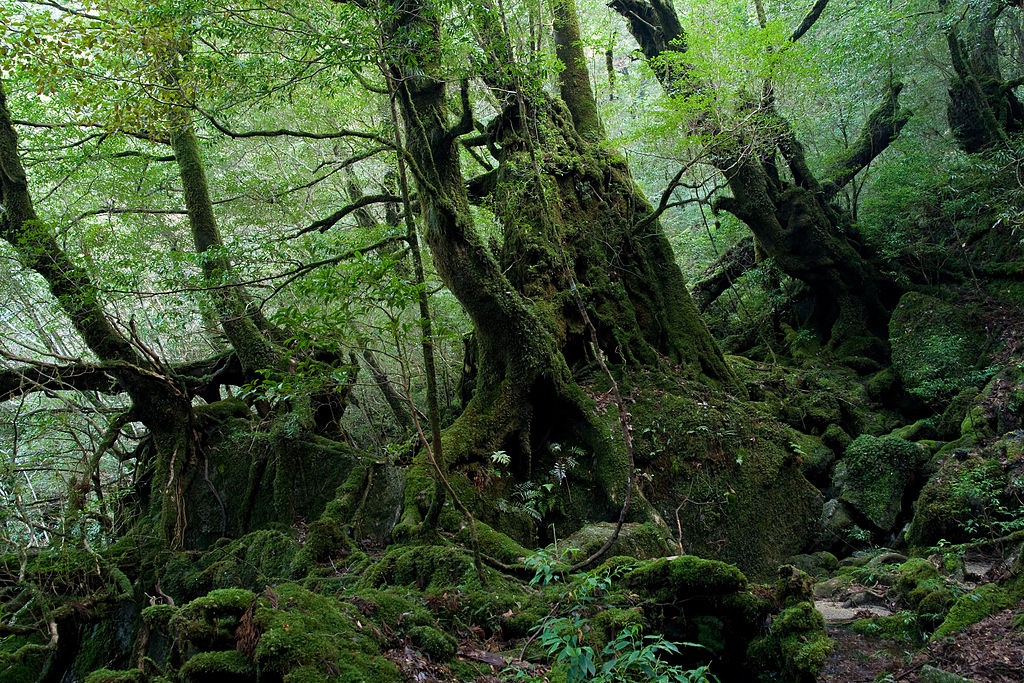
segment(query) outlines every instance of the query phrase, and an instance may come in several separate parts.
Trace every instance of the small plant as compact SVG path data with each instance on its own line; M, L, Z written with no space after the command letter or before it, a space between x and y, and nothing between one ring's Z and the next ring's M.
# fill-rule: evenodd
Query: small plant
M601 683L717 683L718 679L710 673L708 664L692 669L668 663L666 658L679 656L682 647L704 647L694 643L676 643L656 634L643 634L640 624L627 625L597 653L593 647L584 641L584 634L591 630L590 620L585 616L597 600L612 588L617 571L606 570L599 573L588 573L566 588L560 603L566 603L566 612L561 615L554 614L533 629L538 641L555 664L563 669L566 683L581 683L586 680ZM558 559L553 552L541 550L526 559L526 565L536 571L531 584L549 585L563 578L558 568ZM504 680L540 683L546 679L520 668L510 667L502 672Z

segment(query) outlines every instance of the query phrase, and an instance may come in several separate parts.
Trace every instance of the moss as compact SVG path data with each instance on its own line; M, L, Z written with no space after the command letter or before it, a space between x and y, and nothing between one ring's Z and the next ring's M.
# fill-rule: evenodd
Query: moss
M627 556L639 559L652 559L668 555L673 549L663 531L652 523L637 524L629 523L622 525L619 535L606 552L611 556ZM582 557L588 557L602 547L611 536L617 526L609 521L595 524L589 524L559 543L563 548L578 548Z
M35 683L50 653L45 641L38 635L11 635L0 640L0 670L3 674L3 680L12 683Z
M235 649L223 651L200 652L191 657L180 669L180 674L184 683L244 683L256 679L256 673L252 662L241 652Z
M813 683L823 668L833 644L826 633L823 619L810 602L803 602L784 610L773 620L767 634L754 641L748 651L749 664L757 680L766 681L782 679L796 683Z
M301 552L303 557L314 563L325 562L340 551L351 547L351 542L346 534L344 529L339 523L332 519L319 519L309 525L307 536Z
M989 420L984 407L980 405L974 405L969 408L962 421L960 427L960 436L962 442L971 443L977 443L986 439L993 438L996 434Z
M872 375L866 379L864 383L866 391L871 398L877 401L884 401L891 398L897 391L900 385L900 380L898 375L890 368L886 368Z
M451 659L455 654L459 644L454 637L432 626L416 626L409 629L408 634L413 644L430 657L433 662L440 662Z
M949 403L936 421L936 431L939 439L949 441L960 437L962 424L968 410L978 393L977 389L972 387L960 391Z
M263 673L281 675L286 681L301 680L363 681L370 683L399 682L401 678L396 668L380 655L381 634L354 605L325 595L318 595L295 584L282 584L264 592L258 601L254 616L254 624L262 633L254 652L254 660Z
M915 614L908 612L903 612L894 615L860 619L851 622L851 629L855 632L868 637L902 643L917 645L922 644L922 636Z
M898 576L895 586L897 596L912 607L917 608L922 600L932 592L944 586L937 569L930 561L924 558L911 558L901 565L897 571Z
M901 511L903 495L920 476L923 468L930 458L930 454L918 445L892 436L880 437L861 434L847 449L842 460L836 469L835 484L840 490L839 498L856 509L881 531L889 531L893 529Z
M820 493L804 476L799 466L801 456L788 446L791 440L785 427L756 405L709 395L706 389L686 384L666 390L641 391L630 408L638 466L647 474L643 493L664 520L674 520L682 533L678 541L686 553L732 562L756 578L771 576L785 557L801 550L820 520L822 500ZM684 499L694 504L679 506Z
M889 326L893 368L899 375L908 391L932 407L944 407L959 392L978 380L972 372L976 366L985 342L985 331L959 307L929 296L915 292L905 294L891 316Z
M144 683L147 679L144 672L140 669L119 670L99 669L88 674L85 679L85 683ZM17 680L5 678L5 680Z
M161 580L165 590L177 599L186 600L218 588L245 587L258 590L269 583L296 578L308 572L308 565L299 554L300 546L289 533L272 528L248 533L234 540L224 539L202 554L182 553L170 558L166 564Z
M933 640L952 634L978 622L987 617L1011 606L1011 599L1006 590L995 584L985 584L956 600L945 619L932 636Z
M531 553L511 537L478 520L477 525L477 532L481 553L504 563L518 563ZM456 536L456 540L469 548L471 541L471 530L467 524Z
M901 427L894 430L889 435L907 441L919 442L935 438L937 433L930 419L921 419L912 424Z
M939 588L928 593L918 602L917 609L918 620L923 630L933 631L940 625L947 615L954 601L953 593L945 588Z
M643 611L636 607L614 607L598 611L590 621L590 630L584 634L584 641L597 652L601 652L607 643L613 640L626 628L630 626L643 626Z
M201 649L227 648L234 644L235 631L243 614L255 603L256 595L247 589L219 589L196 599L178 609L168 620L168 629L177 641L189 643Z
M210 404L194 406L193 413L200 428L207 429L213 425L221 424L230 419L249 419L252 414L251 409L243 400L236 398L227 398Z
M788 434L790 450L800 457L800 469L806 477L817 485L824 485L828 483L828 475L835 460L835 453L824 443L822 439L815 436L804 434L794 429L789 429Z
M917 678L918 683L972 683L970 680L957 675L926 664L922 666Z
M999 509L999 496L1005 488L1005 475L999 461L966 451L957 451L940 458L938 469L925 484L914 506L914 515L907 531L907 542L913 547L930 547L942 540L957 543L969 541L990 524L1001 519Z
M667 560L656 560L639 566L623 578L624 586L633 588L658 601L669 602L684 600L689 596L698 595L722 595L744 590L747 586L747 579L737 567L725 563L692 556L682 556Z
M159 630L166 630L170 619L179 611L177 607L167 604L158 604L149 606L142 610L141 617L144 623L152 629Z
M852 438L843 428L836 424L830 424L823 433L821 437L822 441L835 453L843 453L852 441Z
M417 546L392 546L381 559L368 568L360 580L360 585L368 587L379 587L389 585L413 586L427 593L441 593L452 587L477 588L482 587L469 552L455 546L421 545ZM485 569L488 573L493 574L493 570Z

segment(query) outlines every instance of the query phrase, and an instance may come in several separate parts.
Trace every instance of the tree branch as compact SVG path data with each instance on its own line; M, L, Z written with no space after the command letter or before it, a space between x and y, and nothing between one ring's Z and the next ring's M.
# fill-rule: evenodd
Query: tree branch
M790 36L790 41L795 42L801 38L816 22L823 12L827 5L829 0L816 0L815 3L801 22L801 23Z
M391 194L374 194L361 197L327 217L316 221L288 236L289 240L314 231L325 232L347 216L368 206L384 203L395 203L400 202L401 198Z
M890 82L880 104L872 111L858 136L833 164L823 190L826 198L830 199L893 142L911 117L911 112L900 107L898 99L903 85L897 82Z

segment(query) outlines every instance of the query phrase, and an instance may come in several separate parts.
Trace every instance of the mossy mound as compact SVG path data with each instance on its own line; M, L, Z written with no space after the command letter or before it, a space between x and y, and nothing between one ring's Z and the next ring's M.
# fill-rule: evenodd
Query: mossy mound
M163 569L161 579L163 589L180 602L206 593L213 589L234 587L258 590L267 584L300 577L309 571L310 566L300 553L301 547L291 533L266 528L233 540L223 539L205 552L199 553L193 552L179 553L169 557Z
M679 548L673 546L662 529L651 523L638 524L626 523L622 527L617 537L607 551L607 556L627 556L639 559L652 559L668 555ZM562 547L578 549L582 557L588 557L602 547L612 535L616 525L609 522L587 525L559 543Z
M913 547L930 547L942 540L954 543L971 541L980 531L1002 535L1019 511L1006 506L1012 501L1012 489L1001 459L986 457L987 452L956 450L938 459L938 468L925 485L914 505L914 515L906 535L908 543Z
M939 299L916 292L909 292L902 297L891 317L889 325L892 366L901 379L908 392L932 408L942 408L958 393L969 386L979 385L984 382L983 369L978 364L986 343L984 328L961 308Z
M755 404L734 400L727 396L682 386L671 391L652 390L635 393L631 408L636 464L646 475L640 486L647 499L672 530L682 530L682 537L674 540L688 553L735 563L752 577L770 577L785 557L801 551L816 534L821 515L822 496L800 471L801 455L790 445L790 431Z
M87 683L144 683L147 679L145 674L141 669L119 670L113 670L104 668L89 673L84 680ZM19 679L9 679L5 678L4 680L15 681Z
M413 587L422 592L439 594L454 587L481 588L480 578L477 573L471 555L461 548L445 545L414 545L410 546L392 546L383 556L364 571L359 582L360 587L377 588L389 586L400 586ZM501 580L493 570L484 569L496 582Z
M932 640L936 640L964 629L995 613L1012 606L1013 600L1005 589L995 584L984 584L973 591L958 598L941 624L932 635Z
M288 681L329 680L341 683L382 683L402 680L394 664L381 656L382 632L366 620L356 606L332 596L316 594L295 584L283 584L266 591L260 596L253 614L251 632L259 636L251 651L251 657L263 675L276 674Z
M231 648L235 643L235 633L243 614L255 603L256 595L250 590L229 588L215 590L206 595L195 599L176 610L167 622L170 635L180 644L190 651L217 650Z
M752 643L748 651L748 657L757 664L757 681L770 681L783 680L795 683L813 683L823 668L833 645L832 640L827 636L822 615L816 611L811 603L805 601L785 609L773 619L767 633Z
M836 467L834 484L840 492L839 498L858 512L879 531L888 532L893 530L902 510L904 494L920 480L924 466L930 459L930 453L919 445L893 436L877 437L862 434L847 448L842 460Z
M851 629L855 632L870 638L886 640L916 647L923 643L923 638L915 614L910 612L905 612L892 615L858 619L851 623Z
M180 669L180 676L184 683L244 683L256 679L257 675L253 662L240 651L233 650L201 652L191 657Z
M622 576L618 584L640 599L647 630L664 635L673 641L699 643L706 650L692 654L694 666L705 662L709 654L713 657L711 669L722 681L773 680L813 681L820 671L831 645L825 631L823 620L810 601L811 577L791 567L780 570L774 587L750 586L745 575L732 565L690 556L638 563ZM618 615L628 622L632 615Z

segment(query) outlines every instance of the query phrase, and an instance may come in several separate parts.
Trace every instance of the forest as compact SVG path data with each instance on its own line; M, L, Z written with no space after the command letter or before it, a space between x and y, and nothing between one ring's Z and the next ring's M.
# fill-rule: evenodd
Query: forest
M778 2L766 0L327 0L0 0L0 543L0 681L14 683L627 682L1024 682L1024 4L1019 0L889 0Z

